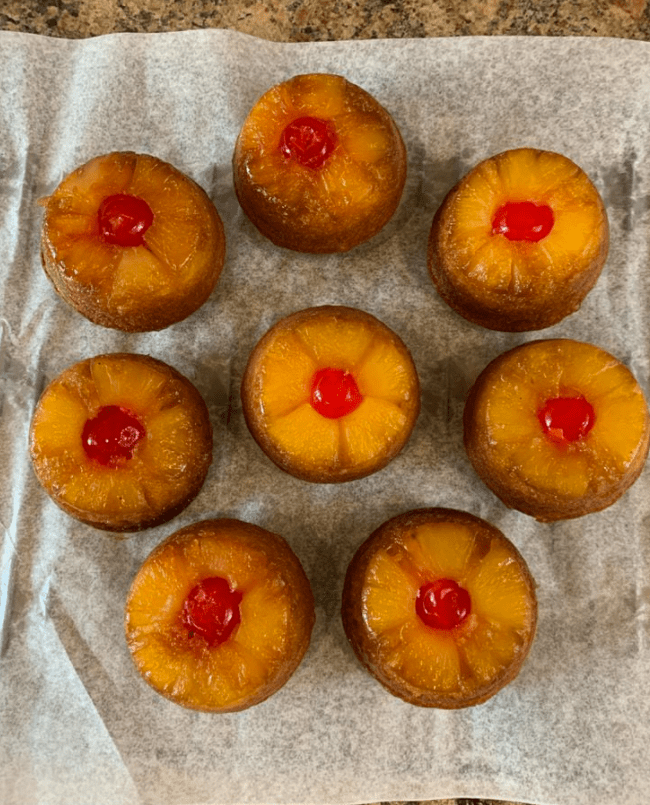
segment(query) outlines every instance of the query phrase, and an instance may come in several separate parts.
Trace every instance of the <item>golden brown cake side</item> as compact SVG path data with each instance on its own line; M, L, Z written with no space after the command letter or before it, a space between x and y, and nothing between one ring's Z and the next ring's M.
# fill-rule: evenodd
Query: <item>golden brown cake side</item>
M428 243L428 264L430 275L442 299L453 309L471 322L493 330L514 332L536 330L552 326L577 310L598 279L606 260L609 247L609 227L604 204L594 185L577 165L562 155L533 149L519 149L499 154L479 164L451 189L434 216ZM497 213L509 204L530 204L533 210L548 209L555 218L550 231L541 240L510 239L494 228Z
M272 88L259 99L247 118L238 137L233 158L234 186L241 207L259 231L276 245L301 252L324 253L346 252L377 234L393 216L401 198L406 178L406 151L401 135L390 114L366 91L338 75L311 74L298 76ZM337 141L324 163L313 168L281 153L281 142L287 127L298 121L314 120L328 127Z
M146 682L158 693L179 705L192 709L218 713L236 712L260 703L279 690L295 672L308 648L315 618L313 593L300 561L284 539L255 525L237 520L224 518L199 522L172 534L149 555L135 577L125 607L126 640L136 667ZM188 606L198 585L203 585L203 597L209 600L210 594L206 581L216 577L227 581L238 621L234 627L200 620L200 611L188 616ZM230 630L211 640L210 628ZM208 614L218 620L216 601ZM200 629L194 632L194 617Z
M30 428L29 445L34 470L42 487L63 511L84 523L99 529L120 532L138 531L170 520L183 510L201 490L212 461L212 429L207 408L199 392L188 379L167 364L146 355L115 353L91 358L69 367L48 385L37 404ZM119 415L119 411L126 412L127 421L113 426L123 430L108 437L119 441L131 429L141 427L143 432L136 439L130 456L120 455L114 460L90 454L84 441L91 423L98 423L104 413Z
M645 464L650 443L650 419L643 393L629 370L612 355L591 345L564 339L534 341L515 348L494 359L477 378L467 398L464 414L464 442L469 459L483 482L507 505L545 522L574 518L602 510L616 502L638 478ZM591 419L584 435L567 441L551 431L545 433L540 415L549 400L584 400L592 407Z
M455 709L484 703L517 676L533 644L537 621L536 585L527 565L517 548L496 527L466 512L441 507L409 511L385 522L358 548L348 568L345 579L341 610L344 629L359 662L392 694L416 706ZM417 599L427 583L444 575L472 591L469 613L458 625L445 631L423 624L417 613ZM481 562L485 563L483 575L480 570ZM434 548L436 539L442 547Z
M129 332L138 332L159 330L184 319L204 304L218 281L225 259L225 234L222 221L212 202L201 187L170 164L149 155L126 152L116 152L95 158L78 168L64 179L51 196L41 201L45 209L41 240L41 258L44 269L59 295L80 313L96 324ZM106 199L126 198L143 201L151 214L137 246L125 246L107 239L102 227L102 205ZM118 222L126 217L126 211L113 213Z
M337 483L359 479L382 469L397 456L407 443L419 413L420 405L419 379L409 350L394 332L372 315L360 310L343 306L322 306L295 312L275 324L260 340L250 355L242 380L241 393L244 416L252 436L266 455L281 469L303 480L318 483ZM310 407L313 379L317 372L331 367L345 371L357 380L363 401L356 410L337 419L325 419Z

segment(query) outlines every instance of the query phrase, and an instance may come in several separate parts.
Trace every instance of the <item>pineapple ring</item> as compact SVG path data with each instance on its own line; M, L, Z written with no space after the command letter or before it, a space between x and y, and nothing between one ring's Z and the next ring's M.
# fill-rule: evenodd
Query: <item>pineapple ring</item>
M567 519L602 510L617 501L640 475L647 457L650 440L650 419L644 394L631 372L613 356L596 346L565 339L533 341L504 353L489 364L477 379L468 397L464 413L465 447L474 468L485 483L505 504L543 521ZM584 398L593 409L593 424L586 434L568 441L558 441L545 433L538 414L548 400Z
M282 687L297 668L308 647L315 617L313 596L308 580L298 559L284 539L257 526L236 520L222 519L199 522L176 532L155 548L140 568L132 584L125 608L126 641L138 671L158 693L185 707L212 712L231 712L241 710L263 701ZM191 633L183 621L183 605L193 588L205 578L224 578L241 596L239 607L241 619L226 641L210 646L204 637Z
M502 152L478 164L448 193L434 218L429 239L428 264L431 277L444 301L469 321L494 330L507 331L539 330L550 326L576 311L597 280L607 257L609 242L608 220L601 197L587 175L573 162L560 154L525 148ZM528 205L529 226L537 224L542 236L539 240L509 239L495 223L497 214L509 205ZM547 225L535 220L535 210L550 216L552 224L549 232Z
M88 319L103 326L131 332L158 330L182 320L198 309L209 297L221 273L225 256L225 238L223 224L212 202L200 187L171 165L152 156L127 152L116 152L94 158L64 178L52 195L40 201L45 208L41 242L42 265L60 296ZM101 225L102 203L114 196L134 197L147 208L153 220L147 224L138 245L121 245L106 240Z
M319 483L333 483L361 478L386 466L406 444L419 413L419 383L416 370L407 348L395 333L368 313L344 306L321 306L294 313L274 325L259 342L251 354L243 377L241 391L244 415L252 435L262 449L279 468L301 479ZM321 414L312 404L312 383L320 370L340 370L352 377L361 399L358 407L333 419Z
M368 671L393 694L418 706L453 709L483 703L516 677L532 645L537 621L537 606L534 581L522 556L511 542L494 526L465 512L440 508L410 511L385 522L358 549L348 568L343 591L342 614L344 628L355 654ZM470 609L446 628L427 624L418 611L418 598L424 586L437 580L459 586L469 597Z
M91 358L69 367L48 385L37 404L30 428L30 452L37 478L45 490L64 511L83 522L100 529L115 531L135 531L165 522L175 516L191 502L201 489L212 460L212 430L206 406L199 393L189 380L164 363L147 356L116 353ZM84 428L104 411L112 408L129 411L144 429L144 436L135 444L130 457L112 458L108 464L90 455L83 443Z
M235 189L242 209L263 235L279 246L302 252L327 253L347 251L374 236L392 217L400 201L406 178L406 152L400 133L388 112L366 91L336 75L310 74L295 77L268 90L251 109L238 137L233 159ZM315 167L289 157L283 146L285 133L290 123L313 120L317 128L311 135L317 138L324 127L328 131Z

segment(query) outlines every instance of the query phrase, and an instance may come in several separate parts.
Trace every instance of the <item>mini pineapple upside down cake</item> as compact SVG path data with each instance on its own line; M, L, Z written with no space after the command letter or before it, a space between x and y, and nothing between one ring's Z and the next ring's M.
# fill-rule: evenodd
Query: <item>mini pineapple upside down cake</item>
M137 670L156 691L177 704L193 709L220 713L238 711L260 703L282 687L298 667L308 647L315 618L312 590L298 558L283 538L257 526L230 518L202 521L178 531L154 549L136 574L127 600L125 614L126 641Z
M299 75L268 90L255 104L244 123L237 141L233 159L235 189L243 211L262 234L278 246L309 253L330 253L347 251L377 234L392 217L401 199L406 177L406 151L398 129L389 113L369 93L340 76L327 74Z
M429 240L428 264L431 277L442 299L458 313L473 323L498 331L531 331L549 327L576 311L599 277L608 253L609 230L606 212L600 195L584 171L562 154L526 148L502 152L482 162L470 171L447 195L434 217Z
M629 369L612 355L593 345L566 339L533 341L512 349L493 360L478 377L469 393L464 412L464 440L468 457L481 479L505 504L544 522L573 518L601 510L616 502L636 480L644 467L650 442L650 418L643 392Z
M30 452L36 476L45 490L68 515L96 528L119 532L136 531L166 522L185 508L200 491L212 461L212 431L207 408L200 394L189 380L167 364L144 355L115 353L95 357L70 366L48 385L37 404L30 430Z
M196 311L209 297L221 273L225 256L225 238L223 224L213 204L201 187L170 164L149 155L129 152L115 152L94 158L68 175L50 196L41 201L45 209L41 241L41 255L44 269L60 296L86 318L100 325L129 332L158 330L180 321Z
M395 457L408 441L420 409L419 380L410 353L400 338L382 322L364 311L342 306L322 306L299 311L278 322L265 334L251 353L242 381L241 393L245 420L254 438L265 453L281 469L301 479L318 483L333 483L358 479L382 469Z
M360 546L349 565L345 580L342 603L343 627L359 662L391 693L417 706L455 709L484 703L518 675L533 643L537 620L536 585L521 554L500 530L485 521L466 512L442 508L409 511L384 523Z

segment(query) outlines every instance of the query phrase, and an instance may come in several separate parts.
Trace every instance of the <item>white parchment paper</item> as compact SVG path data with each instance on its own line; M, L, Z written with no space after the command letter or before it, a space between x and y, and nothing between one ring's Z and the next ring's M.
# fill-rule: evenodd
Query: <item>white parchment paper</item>
M650 471L610 510L570 522L544 526L503 506L476 478L461 446L464 395L483 365L510 346L542 336L565 336L593 342L627 362L647 394L649 379L650 44L601 39L485 38L279 44L213 30L159 35L117 35L76 42L0 32L0 506L1 546L0 801L6 805L150 805L344 803L478 796L557 805L646 805L650 793ZM411 508L434 505L464 508L498 525L521 549L539 583L540 620L536 642L519 678L485 705L458 712L421 710L394 698L362 670L346 643L338 614L344 571L357 545L385 519ZM153 547L176 528L209 516L236 516L282 534L301 558L316 594L317 623L306 659L287 685L266 703L239 714L216 716L189 712L156 696L137 676L125 646L122 623L125 596L138 566ZM170 363L192 379L207 400L215 430L214 462L202 493L175 522L120 541L82 525L60 512L38 487L27 456L27 433L35 403L45 384L70 364L95 354L121 350L149 353ZM126 335L90 324L56 297L39 264L40 197L51 192L66 173L93 156L114 150L146 151L173 163L205 188L222 214L229 244L225 271L207 305L186 321L156 334ZM427 275L426 244L432 216L446 192L476 161L519 145L561 151L584 167L604 196L611 223L611 251L604 273L578 313L540 334L497 334L471 325L441 303ZM408 447L388 468L372 477L340 486L308 485L280 472L258 449L244 426L238 384L251 347L274 321L292 311L325 302L361 307L398 331L413 353L423 388L423 410ZM256 97L276 82L307 71L339 72L375 95L391 112L402 131L409 153L409 177L402 205L392 222L372 241L342 256L303 256L272 247L244 217L233 194L230 160L239 128Z

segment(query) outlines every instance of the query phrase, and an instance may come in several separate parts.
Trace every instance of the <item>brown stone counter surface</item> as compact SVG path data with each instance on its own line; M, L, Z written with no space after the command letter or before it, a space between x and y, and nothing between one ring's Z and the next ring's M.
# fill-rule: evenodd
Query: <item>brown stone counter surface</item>
M349 39L490 35L611 36L650 41L650 3L646 0L549 0L545 2L505 0L466 0L462 3L451 0L294 0L125 0L4 0L0 5L0 29L66 38L83 38L118 32L162 32L209 28L225 28L274 41L297 42ZM437 805L498 805L494 800L457 799L437 801ZM383 805L413 805L409 803L386 803Z
M650 5L647 0L546 0L542 3L532 0L465 0L459 3L452 0L288 0L121 0L3 0L0 4L0 29L72 38L90 37L113 32L160 32L204 28L227 28L270 40L298 42L340 39L391 38L472 35L563 35L610 36L650 40Z

